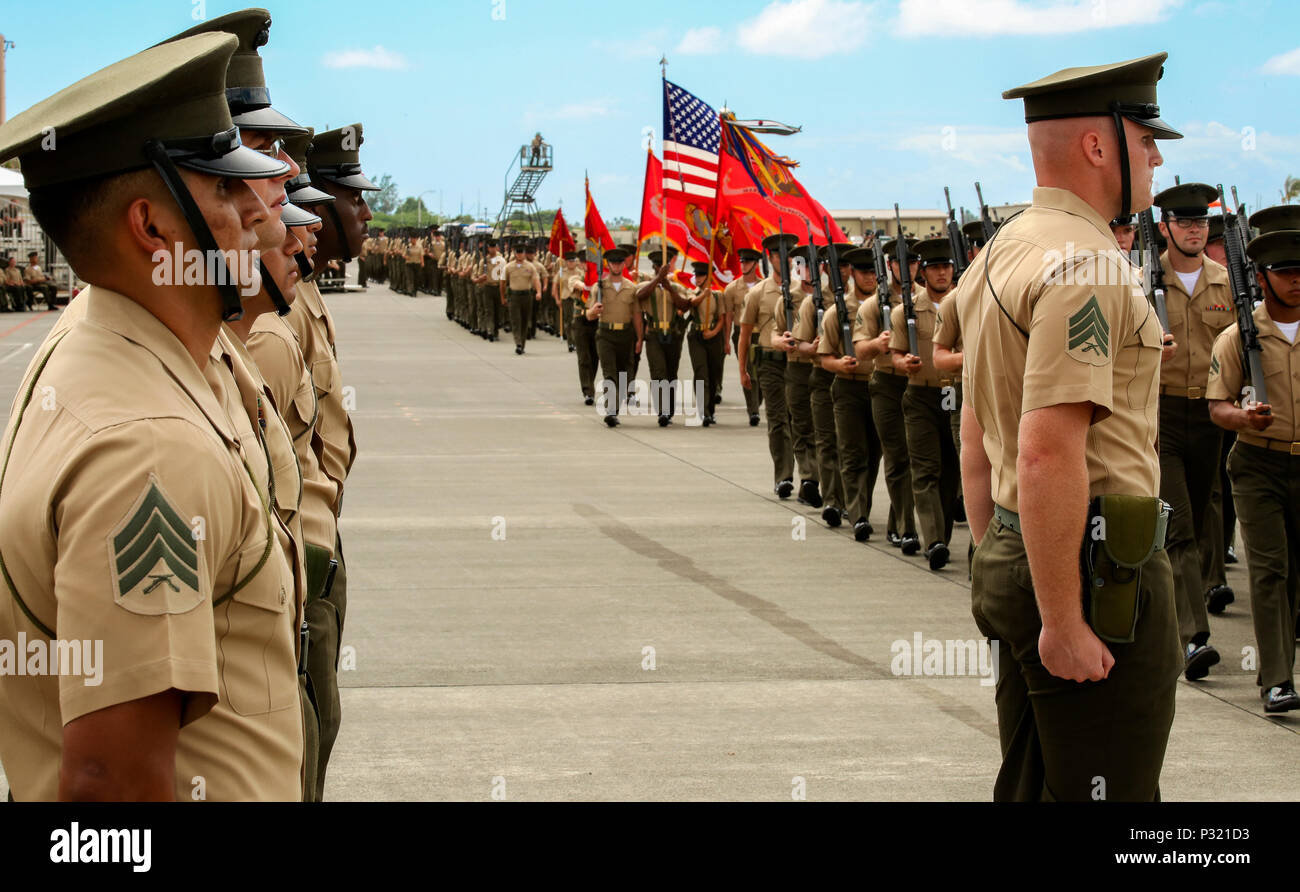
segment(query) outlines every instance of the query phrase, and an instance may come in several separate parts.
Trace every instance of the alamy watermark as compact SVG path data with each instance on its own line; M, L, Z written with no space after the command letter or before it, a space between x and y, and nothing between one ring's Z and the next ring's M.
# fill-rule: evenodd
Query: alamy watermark
M707 412L704 381L698 378L692 381L661 379L649 381L637 378L629 382L626 372L620 372L617 384L611 379L602 379L595 403L596 411L602 416L615 414L622 405L628 415L682 414L688 426L701 425Z
M920 631L914 633L911 640L897 639L891 645L891 673L896 676L939 677L978 677L981 686L996 685L1000 644L997 640L981 639L926 639Z
M262 286L259 267L260 252L256 250L201 251L193 248L187 249L180 243L174 243L172 253L159 248L152 256L154 267L151 281L158 286L172 286L237 285L241 296L252 297L260 291Z
M25 632L19 632L16 641L0 638L0 676L83 676L85 686L99 686L103 679L103 641L86 639L50 640L39 638L28 640Z

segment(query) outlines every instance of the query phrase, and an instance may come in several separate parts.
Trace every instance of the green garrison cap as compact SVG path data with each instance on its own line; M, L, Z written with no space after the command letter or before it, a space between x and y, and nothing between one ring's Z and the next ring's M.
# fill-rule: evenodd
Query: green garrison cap
M882 246L882 250L888 259L895 259L897 251L897 238L893 238L886 242ZM916 238L907 237L906 242L909 252L914 255L919 242Z
M630 253L625 247L621 246L606 250L603 255L606 262L615 263L626 260Z
M1209 233L1207 239L1207 244L1224 239L1224 221L1222 215L1211 215L1209 219Z
M379 187L373 184L362 172L359 160L359 149L363 142L362 124L355 124L314 135L309 147L307 159L312 178L326 181L361 191L379 191Z
M579 255L578 251L568 251L563 253L563 260L568 261L578 259Z
M170 42L199 34L224 32L235 35L240 40L226 71L226 97L235 124L244 129L297 134L307 130L272 108L270 95L265 83L262 61L257 48L268 44L271 16L266 9L250 8L205 21L171 38Z
M336 200L333 195L311 186L306 159L308 148L314 133L313 128L305 128L301 134L285 135L284 140L284 147L287 154L300 168L300 174L287 182L285 187L290 200L301 207L308 207L328 203L332 203Z
M875 272L874 259L874 250L864 247L854 247L840 254L839 258L842 263L848 263L858 270Z
M1300 230L1300 205L1280 205L1257 211L1249 217L1249 223L1261 235L1283 230Z
M707 274L710 270L710 264L706 261L692 261L692 271L697 276L702 276Z
M1247 245L1247 253L1257 266L1263 269L1279 270L1300 268L1300 231L1292 230L1278 230L1256 237Z
M738 259L743 262L758 261L762 259L762 252L746 248L742 248L737 251Z
M663 260L663 252L659 249L655 249L648 252L647 257L652 264L657 266L662 264Z
M1153 205L1161 209L1162 218L1171 217L1186 219L1209 217L1209 204L1218 200L1218 191L1216 187L1201 183L1183 183L1162 191L1154 196Z
M281 220L287 226L301 226L310 225L321 222L320 217L297 206L287 199L283 202Z
M18 156L28 189L142 169L152 166L146 144L157 140L175 165L207 174L245 179L281 176L288 168L284 163L242 146L228 109L224 92L227 63L239 41L225 33L200 35L154 47L91 74L0 125L0 161Z
M846 262L843 258L846 252L856 247L853 243L844 242L834 244L837 254L837 259L842 264ZM829 253L829 245L824 245L819 247L819 253L820 259L824 261L828 259Z
M975 220L963 224L962 230L968 241L977 247L982 247L985 241L982 222L979 220Z
M920 258L922 265L952 263L954 258L950 241L945 237L923 239L915 248L916 255Z
M798 243L798 237L789 233L784 234L776 233L768 236L764 238L762 244L764 251L771 253L779 253L782 241L785 241L787 252L793 252Z
M1003 93L1003 99L1023 99L1025 103L1025 119L1027 123L1055 118L1109 116L1115 112L1153 130L1157 139L1175 139L1183 137L1159 117L1155 85L1162 75L1167 53L1162 52L1140 58L1104 65L1068 68Z

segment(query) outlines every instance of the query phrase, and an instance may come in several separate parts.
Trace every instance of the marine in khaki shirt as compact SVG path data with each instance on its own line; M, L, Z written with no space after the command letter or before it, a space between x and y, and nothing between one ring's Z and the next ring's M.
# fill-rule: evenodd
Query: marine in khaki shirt
M1238 433L1227 464L1246 548L1250 585L1251 612L1259 656L1257 682L1266 714L1300 709L1294 678L1297 617L1300 612L1300 540L1294 532L1300 527L1300 230L1272 230L1252 240L1246 250L1258 269L1258 284L1265 301L1251 314L1258 332L1264 393L1260 393L1256 382L1248 382L1242 352L1242 334L1234 323L1215 342L1208 386L1211 418L1220 426Z

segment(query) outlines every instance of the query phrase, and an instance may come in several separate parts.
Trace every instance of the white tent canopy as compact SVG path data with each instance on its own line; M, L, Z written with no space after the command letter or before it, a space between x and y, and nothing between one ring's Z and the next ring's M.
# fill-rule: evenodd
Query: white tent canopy
M0 198L15 200L25 204L28 196L21 173L7 168L0 167Z

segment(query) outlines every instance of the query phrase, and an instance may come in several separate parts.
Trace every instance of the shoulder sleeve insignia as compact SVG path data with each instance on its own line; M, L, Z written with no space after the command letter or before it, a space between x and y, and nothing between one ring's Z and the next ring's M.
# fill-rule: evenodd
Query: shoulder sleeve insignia
M1220 373L1221 367L1217 356L1213 356L1210 366L1210 373L1216 375Z
M1067 353L1083 362L1094 365L1104 364L1108 360L1110 346L1109 337L1110 327L1094 293L1083 306L1067 320Z
M122 521L108 536L109 560L116 602L125 609L137 614L150 615L184 613L198 605L203 599L199 583L202 557L190 527L166 497L156 476L151 474L148 483Z

